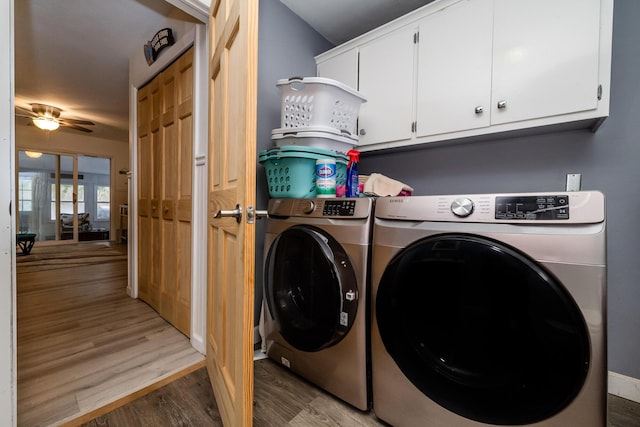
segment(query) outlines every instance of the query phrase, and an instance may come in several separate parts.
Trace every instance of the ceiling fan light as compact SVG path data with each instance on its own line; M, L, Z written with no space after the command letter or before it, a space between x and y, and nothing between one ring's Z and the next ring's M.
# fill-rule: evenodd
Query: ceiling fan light
M55 118L43 117L37 117L32 119L33 123L39 128L45 130L52 131L58 129L59 125L59 123Z
M43 153L39 152L29 151L25 151L26 156L30 158L36 159L41 157Z

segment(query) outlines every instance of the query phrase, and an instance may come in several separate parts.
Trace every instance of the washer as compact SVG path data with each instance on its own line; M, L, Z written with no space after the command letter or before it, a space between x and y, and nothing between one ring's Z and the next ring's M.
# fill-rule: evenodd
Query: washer
M541 193L381 198L376 203L372 257L372 378L373 408L377 417L395 426L472 427L495 425L604 427L606 423L607 370L606 351L606 245L604 196L598 192Z
M269 202L266 228L264 280L266 353L270 358L348 403L362 410L370 409L369 317L370 300L368 291L369 283L368 267L371 245L373 200L366 198L351 198L319 199L273 199Z

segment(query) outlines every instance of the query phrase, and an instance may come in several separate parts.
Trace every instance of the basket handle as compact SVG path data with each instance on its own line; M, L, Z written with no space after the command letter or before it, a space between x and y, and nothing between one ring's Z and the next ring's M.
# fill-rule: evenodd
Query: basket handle
M345 129L342 129L340 130L341 134L347 134L349 136L353 135L352 134L351 132Z
M296 91L303 90L305 85L302 77L294 76L295 77L290 77L288 80L290 89L294 91Z

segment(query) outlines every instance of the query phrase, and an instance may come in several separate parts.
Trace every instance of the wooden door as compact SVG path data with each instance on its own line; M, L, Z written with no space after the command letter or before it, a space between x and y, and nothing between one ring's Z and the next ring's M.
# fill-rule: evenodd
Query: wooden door
M192 271L191 267L192 253L192 227L193 149L194 145L193 132L193 110L194 52L192 48L177 61L175 70L176 90L176 132L180 143L177 151L178 165L176 192L174 203L177 240L176 244L178 269L177 274L178 279L176 292L173 298L175 310L173 324L186 335L190 336L191 316L191 293Z
M148 268L149 272L149 297L147 301L157 312L159 309L160 287L162 268L162 253L164 246L164 241L161 231L160 207L163 193L162 178L164 169L161 125L161 108L162 104L160 79L155 79L150 84L150 105L151 109L150 122L150 152L152 165L151 176L150 227L151 250L150 257L151 264Z
M162 199L160 208L162 245L162 269L159 290L159 313L187 336L190 332L191 268L192 166L193 128L192 124L193 112L193 49L190 49L161 74L162 95L161 122L163 161L164 168L163 172Z
M177 60L150 82L138 91L138 118L139 224L139 296L184 334L190 335L191 305L191 250L193 135L193 49L189 49Z
M257 75L258 15L258 0L218 0L212 2L210 24L209 102L210 108L209 131L208 222L207 362L207 366L216 400L225 426L248 426L252 425L253 375L253 347L255 226L246 222L246 206L255 206ZM238 223L234 217L213 219L219 210L234 210L237 204L242 210L242 217Z
M138 153L137 160L138 182L138 286L139 297L146 302L150 300L150 279L152 239L151 224L151 210L152 176L153 165L151 151L150 119L151 115L151 86L147 85L139 90L137 94L137 141Z

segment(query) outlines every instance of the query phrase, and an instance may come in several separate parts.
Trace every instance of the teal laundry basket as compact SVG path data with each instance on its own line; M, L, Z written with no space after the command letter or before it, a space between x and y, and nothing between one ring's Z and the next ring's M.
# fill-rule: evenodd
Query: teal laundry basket
M337 188L346 186L346 172L348 161L348 157L330 150L301 146L285 146L261 151L258 157L259 163L264 166L270 197L275 198L316 198L315 169L316 161L320 159L332 158L336 160L336 184Z

